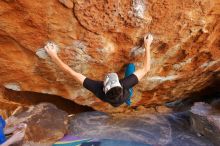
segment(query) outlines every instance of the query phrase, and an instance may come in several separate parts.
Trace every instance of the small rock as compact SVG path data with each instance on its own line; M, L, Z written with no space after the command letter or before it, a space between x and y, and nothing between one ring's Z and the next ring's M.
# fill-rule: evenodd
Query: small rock
M72 9L73 8L73 4L72 0L59 0L60 4L61 3L68 8Z
M209 104L201 102L197 103L195 103L193 107L191 109L191 121L192 129L197 133L199 133L205 137L210 138L208 139L214 143L214 144L219 145L220 143L220 112L216 112Z
M198 137L201 137L202 135L200 133L196 133Z
M157 112L160 113L169 113L173 110L172 109L165 106L157 106L156 109Z
M17 125L20 123L27 123L27 127L24 142L27 146L29 142L30 143L39 143L44 144L53 143L63 137L67 130L67 126L68 114L65 112L59 109L54 105L49 103L42 103L34 106L30 106L29 109L21 113L16 114L13 116L9 117L8 121L7 119L8 126L12 126Z
M21 88L19 84L17 83L8 83L4 84L5 89L6 88L9 89L16 91L21 91Z
M191 107L191 112L198 115L203 116L205 116L209 114L211 109L211 106L209 104L201 102L197 102L197 104L196 102L192 108Z

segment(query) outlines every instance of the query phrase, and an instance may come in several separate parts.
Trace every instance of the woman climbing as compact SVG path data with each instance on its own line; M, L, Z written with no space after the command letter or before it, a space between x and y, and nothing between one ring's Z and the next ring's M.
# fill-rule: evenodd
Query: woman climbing
M90 91L100 99L105 102L109 102L112 106L117 107L124 103L128 105L130 105L131 104L130 99L133 93L133 91L132 87L138 83L146 74L150 69L150 47L153 40L153 36L150 34L144 37L145 56L144 59L144 65L142 68L135 71L135 67L134 64L128 64L127 68L125 72L125 76L124 78L119 80L118 75L115 73L111 73L107 74L104 80L105 81L98 81L88 78L81 74L76 72L73 70L60 59L57 54L57 47L58 46L53 43L49 43L44 47L46 51L54 62L65 72L69 73L72 77L87 89Z

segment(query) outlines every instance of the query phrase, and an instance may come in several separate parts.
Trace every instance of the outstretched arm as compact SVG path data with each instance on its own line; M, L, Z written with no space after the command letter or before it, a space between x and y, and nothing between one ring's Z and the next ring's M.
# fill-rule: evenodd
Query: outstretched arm
M85 76L81 74L76 72L73 70L59 58L56 51L56 47L57 47L56 45L52 43L47 43L49 44L44 47L47 52L51 58L53 62L55 62L63 71L68 73L69 74L82 85L83 85L83 83L86 77Z
M133 73L137 76L139 82L142 78L143 78L150 69L151 60L150 55L150 46L153 40L153 37L150 33L149 35L144 37L144 43L145 51L144 64L143 68L139 69Z

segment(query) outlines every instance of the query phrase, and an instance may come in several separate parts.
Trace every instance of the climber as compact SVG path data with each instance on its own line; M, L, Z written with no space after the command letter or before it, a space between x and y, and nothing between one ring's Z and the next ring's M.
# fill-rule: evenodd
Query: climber
M144 64L143 68L140 69L135 71L135 67L133 63L128 65L125 73L125 77L123 79L119 80L118 75L115 73L111 73L107 74L104 80L105 81L98 81L88 78L81 74L76 72L63 62L61 60L58 56L56 51L58 46L51 42L50 42L44 47L46 51L54 62L65 72L69 73L73 78L99 98L103 101L106 102L110 103L112 106L117 107L124 103L124 102L129 105L131 104L130 99L133 93L132 87L138 83L146 74L150 69L150 46L153 40L153 36L150 34L144 37L145 56L144 60Z
M6 128L4 127L6 127L6 123L4 119L0 116L0 146L8 146L12 144L16 144L14 143L21 141L23 139L25 132L26 127L27 125L23 123L20 124L14 127ZM5 135L10 135L8 134L12 134L13 135L9 138L7 140Z

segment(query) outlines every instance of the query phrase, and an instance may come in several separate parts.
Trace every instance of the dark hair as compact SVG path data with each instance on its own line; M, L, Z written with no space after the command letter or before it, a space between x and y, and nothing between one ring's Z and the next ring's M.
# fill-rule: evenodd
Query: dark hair
M111 100L119 100L118 97L119 99L122 95L123 91L121 87L113 87L115 88L111 88L106 94L107 98L109 98Z

